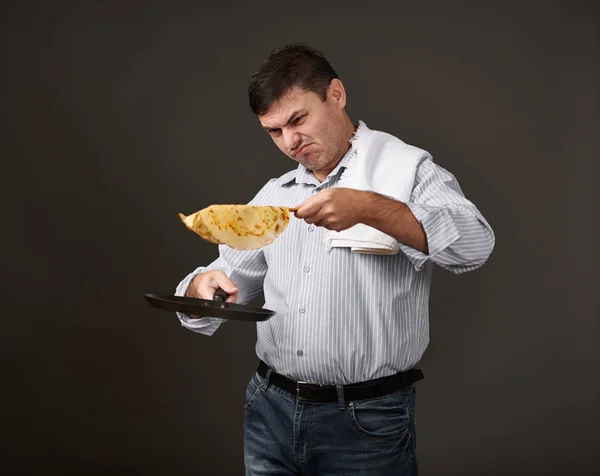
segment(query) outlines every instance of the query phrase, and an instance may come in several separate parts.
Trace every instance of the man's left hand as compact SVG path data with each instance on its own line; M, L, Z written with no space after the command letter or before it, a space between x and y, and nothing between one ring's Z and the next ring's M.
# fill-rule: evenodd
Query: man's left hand
M334 188L324 190L316 194L300 205L298 211L294 213L297 218L303 219L308 223L324 227L331 230L337 231L341 231L351 227L361 222L368 205L369 192L361 191L348 188Z

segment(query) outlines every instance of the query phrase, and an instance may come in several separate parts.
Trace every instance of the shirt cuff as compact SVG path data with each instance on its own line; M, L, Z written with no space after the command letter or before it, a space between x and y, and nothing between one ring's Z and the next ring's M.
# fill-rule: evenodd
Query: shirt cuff
M407 205L419 223L423 226L428 243L429 255L401 243L400 248L412 263L418 272L425 264L428 260L433 259L441 252L447 248L460 238L460 233L452 217L446 208L423 205L415 203L407 203Z
M194 332L209 336L213 335L222 323L223 323L227 320L225 319L213 317L191 318L187 313L175 312L182 326ZM183 279L176 288L175 296L184 296L190 284L194 277L208 270L206 267L199 267Z

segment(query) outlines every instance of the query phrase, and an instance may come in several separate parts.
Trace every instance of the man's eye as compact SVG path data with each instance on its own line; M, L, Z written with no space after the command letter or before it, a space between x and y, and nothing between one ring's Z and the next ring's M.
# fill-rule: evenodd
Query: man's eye
M271 135L277 135L282 131L279 129L273 129L269 130L269 132Z
M304 115L298 116L295 120L294 118L293 124L295 125L299 125L306 115L307 114L302 114Z

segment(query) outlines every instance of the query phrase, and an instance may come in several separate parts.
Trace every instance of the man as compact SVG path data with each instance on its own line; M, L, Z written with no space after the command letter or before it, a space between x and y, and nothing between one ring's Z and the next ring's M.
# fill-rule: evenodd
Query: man
M247 475L416 475L414 410L415 384L423 375L415 368L428 344L428 298L433 263L457 274L476 269L486 261L494 246L494 232L473 204L465 198L454 176L434 163L426 152L408 145L393 136L369 129L362 121L355 126L345 111L346 93L342 83L322 53L304 45L292 45L273 51L250 81L249 94L251 108L280 151L300 164L295 170L268 182L250 203L259 205L300 206L286 229L273 243L259 250L241 251L221 245L219 258L207 267L197 268L178 285L177 294L211 300L216 289L225 289L231 302L247 303L264 289L265 307L277 312L272 319L257 324L259 368L247 386L244 425L244 450ZM194 319L178 313L184 327L210 336L224 320L213 318ZM361 236L342 235L358 229ZM400 189L409 184L402 201ZM364 180L364 188L350 186Z

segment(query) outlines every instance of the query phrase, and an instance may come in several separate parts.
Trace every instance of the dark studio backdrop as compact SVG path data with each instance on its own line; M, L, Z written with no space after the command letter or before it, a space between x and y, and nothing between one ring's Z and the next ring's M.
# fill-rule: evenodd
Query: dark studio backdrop
M350 117L430 151L437 163L451 171L494 228L497 245L487 265L472 273L456 277L438 267L434 272L430 310L431 343L420 365L427 377L417 387L418 454L422 475L600 475L600 324L599 293L600 25L597 2L421 2L225 3L140 1L60 2L3 2L0 29L2 48L2 291L3 295L0 474L243 475L242 432L244 387L256 367L254 324L229 321L211 339L182 329L175 315L149 307L141 295L146 292L171 293L187 272L216 258L216 247L184 229L177 216L216 203L245 203L268 180L296 166L274 147L247 106L247 81L272 48L301 40L324 50L347 88Z

